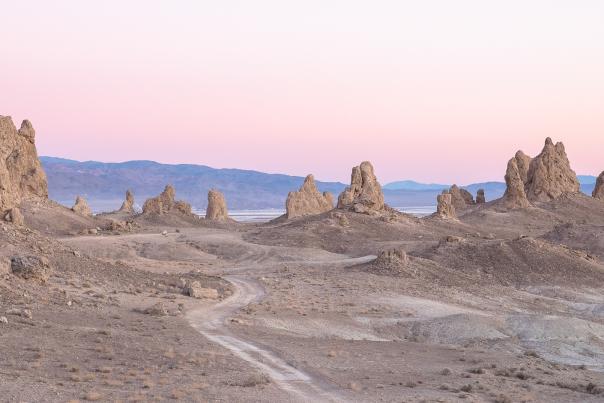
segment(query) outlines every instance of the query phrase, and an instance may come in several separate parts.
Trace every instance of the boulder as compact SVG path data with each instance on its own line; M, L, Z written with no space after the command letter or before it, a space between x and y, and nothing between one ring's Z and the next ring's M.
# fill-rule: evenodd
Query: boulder
M21 212L19 208L15 207L11 209L10 209L5 216L5 221L10 222L17 226L23 226L24 224L24 217Z
M212 288L206 288L202 287L198 281L192 281L186 285L184 290L185 294L193 298L202 299L218 299L219 295L217 290Z
M162 215L174 211L189 215L192 214L192 210L191 205L183 201L175 201L175 190L172 185L167 185L162 193L156 197L146 200L143 206L143 214L148 214Z
M456 219L456 211L454 206L452 202L452 195L446 191L442 191L444 192L437 196L437 216L447 219Z
M530 204L526 196L521 170L519 169L517 157L514 157L508 161L505 177L506 186L506 190L503 197L503 201L506 208L511 209L528 207Z
M4 216L7 211L17 206L25 199L38 198L48 198L48 189L46 176L39 161L35 144L35 132L31 124L27 119L23 121L18 131L9 116L0 116L0 217Z
M316 186L313 175L308 175L305 179L303 184L298 191L289 192L286 202L286 216L288 219L305 216L320 214L329 211L333 209L333 196L328 192L320 193Z
M144 310L144 313L154 316L167 316L169 313L167 308L164 303L160 302L157 303L149 307Z
M120 212L129 213L134 213L134 202L135 204L134 196L131 190L127 190L126 193L125 200L119 210Z
M401 248L395 248L382 251L378 254L378 256L374 263L378 266L386 268L390 267L394 267L398 268L406 266L409 261L408 257L405 251Z
M483 204L487 201L486 200L484 189L478 189L477 191L476 200L476 204Z
M228 212L226 203L224 195L220 192L216 190L212 189L208 193L208 203L206 211L206 219L211 220L218 220L220 221L229 219Z
M592 195L593 197L604 201L604 172L603 172L598 176Z
M337 207L340 209L349 209L358 213L373 214L385 210L384 196L380 185L374 173L374 169L370 162L366 161L357 166L352 169L351 180L351 185L348 187L339 195Z
M531 161L529 167L525 184L525 191L527 198L531 201L549 201L557 198L565 194L572 194L579 193L580 189L580 185L575 173L571 168L562 141L554 144L549 136L545 142L542 152Z
M73 211L78 214L84 216L92 216L92 211L88 205L88 204L84 198L80 196L77 196L74 206L72 207L72 211Z
M50 276L52 270L51 269L49 261L44 257L32 256L18 256L11 258L11 272L15 275L27 280L35 280L43 282L46 282Z

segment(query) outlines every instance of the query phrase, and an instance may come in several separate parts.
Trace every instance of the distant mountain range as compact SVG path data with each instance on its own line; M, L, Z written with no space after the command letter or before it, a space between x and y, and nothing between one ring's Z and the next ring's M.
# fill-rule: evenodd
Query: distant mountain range
M119 163L106 163L94 161L81 162L67 159L51 157L39 157L48 177L50 198L67 206L71 206L77 195L85 196L95 212L118 209L124 198L127 188L134 192L137 204L142 205L145 199L159 194L168 183L175 186L178 198L188 201L196 208L204 209L207 203L207 193L210 188L215 188L223 192L231 209L256 209L283 208L288 192L299 188L303 182L304 177L279 174L269 174L257 171L236 169L217 169L202 165L184 164L162 164L151 161L131 161ZM386 202L393 207L426 206L435 206L436 195L451 185L437 184L425 184L409 180L388 183L383 186ZM505 190L505 184L501 182L487 182L461 186L474 194L480 188L484 189L488 201L500 197ZM347 186L343 183L317 181L318 190L332 192L335 197ZM579 176L583 188L586 193L591 192L596 178L592 176Z

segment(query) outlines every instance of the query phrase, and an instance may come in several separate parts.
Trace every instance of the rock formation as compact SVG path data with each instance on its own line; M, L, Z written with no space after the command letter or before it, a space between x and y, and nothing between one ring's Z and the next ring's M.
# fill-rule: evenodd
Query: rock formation
M37 280L45 283L49 278L52 271L49 261L45 257L31 256L16 256L11 259L11 272L15 275L28 280Z
M74 206L72 207L72 211L73 211L78 214L84 216L92 216L92 212L88 204L84 198L80 196L77 196Z
M548 136L541 154L532 159L519 150L514 157L508 163L505 177L506 181L506 191L504 195L504 203L507 208L520 208L529 206L531 202L540 202L553 200L565 194L579 193L580 186L575 173L570 166L563 143L559 142L554 144Z
M5 216L5 221L10 222L17 226L23 226L24 224L24 218L19 208L15 207L11 209L10 209Z
M357 166L352 169L351 180L351 185L348 187L339 195L337 207L340 209L351 209L356 212L369 214L383 211L385 208L384 197L381 187L376 178L373 167L370 162L366 161Z
M530 204L526 196L521 170L519 169L517 157L514 157L508 161L505 177L506 186L506 190L503 197L503 201L506 208L511 209L528 207Z
M452 202L452 195L445 190L443 193L437 196L437 215L442 218L449 218L456 219L456 211L454 206Z
M484 189L478 189L477 191L476 200L476 204L482 204L486 202L486 198L485 196Z
M460 211L475 203L474 199L471 193L464 189L460 188L455 184L450 187L449 192L451 195L451 200L454 207L456 211Z
M228 220L228 212L226 202L223 194L217 190L211 189L208 193L208 203L206 211L206 219L211 220Z
M527 155L521 150L516 152L514 157L518 168L518 171L523 183L528 183L528 173L530 165L532 158Z
M592 195L593 197L604 201L604 171L598 176Z
M134 196L131 190L127 190L126 195L125 201L123 203L119 211L121 212L130 213L134 213L134 205L135 201L134 200Z
M377 258L374 263L378 267L386 269L400 269L405 267L408 263L409 259L406 253L403 249L399 248L385 250L380 252Z
M30 122L25 119L18 131L13 123L11 117L0 116L0 214L5 215L8 210L19 205L21 201L31 198L48 198L47 180L38 158L35 143L35 132Z
M532 201L548 201L559 197L564 194L573 193L578 193L580 190L580 185L575 173L571 168L565 150L563 143L559 142L554 145L550 137L545 140L545 145L541 153L531 161L527 175L527 180L525 183L525 191L528 199Z
M143 206L143 214L151 214L162 215L173 211L182 213L183 214L192 214L192 210L191 205L183 201L175 201L175 190L171 185L167 185L162 193L156 197L146 200Z
M333 196L328 192L320 193L316 186L313 175L309 175L305 178L304 182L299 191L295 191L289 192L286 202L286 215L287 219L304 216L320 214L329 211L333 209Z

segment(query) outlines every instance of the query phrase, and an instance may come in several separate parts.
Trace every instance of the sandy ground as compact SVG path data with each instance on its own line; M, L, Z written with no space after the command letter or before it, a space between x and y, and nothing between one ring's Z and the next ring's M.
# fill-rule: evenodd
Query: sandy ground
M1 231L3 260L16 253L47 255L55 270L46 284L15 278L5 266L0 283L1 308L9 323L0 325L0 351L2 355L0 394L5 401L252 401L457 402L573 402L602 401L604 394L604 271L600 235L604 226L604 216L584 221L589 201L581 199L505 216L487 207L471 211L459 221L421 220L406 216L376 218L347 213L349 224L341 226L329 215L258 225L179 225L167 219L156 225L142 224L131 233L101 231L96 235L70 235L67 227L48 238L35 231L7 229ZM392 246L406 249L410 263L390 272L374 266L376 252ZM187 296L186 285L193 280L216 292L215 297L198 299ZM165 312L147 313L160 301ZM490 226L483 223L484 216L496 218Z

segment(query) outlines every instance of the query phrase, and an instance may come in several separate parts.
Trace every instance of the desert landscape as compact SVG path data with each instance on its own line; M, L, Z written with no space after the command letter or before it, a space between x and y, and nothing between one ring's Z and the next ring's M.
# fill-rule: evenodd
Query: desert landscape
M49 199L46 176L38 158L33 125L26 119L18 130L10 117L0 117L0 271L0 400L12 402L141 401L244 402L595 402L604 400L604 172L599 176L592 195L583 194L563 144L547 138L540 154L531 157L518 150L501 170L507 186L503 197L489 201L481 189L474 195L455 185L437 196L437 213L421 218L397 211L386 204L378 173L368 161L352 168L350 184L338 195L318 191L312 174L288 195L283 216L265 223L239 223L228 216L228 201L218 190L210 190L205 217L194 214L189 203L178 199L170 183L159 195L141 202L142 212L135 209L136 195L124 188L124 202L119 210L93 214L84 197L78 197L71 210Z

